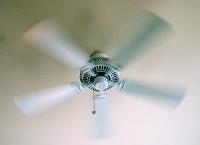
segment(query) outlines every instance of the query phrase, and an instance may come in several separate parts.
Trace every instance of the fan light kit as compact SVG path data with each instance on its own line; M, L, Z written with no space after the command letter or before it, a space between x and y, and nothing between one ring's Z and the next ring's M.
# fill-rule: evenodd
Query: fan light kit
M43 21L30 28L24 35L23 39L34 45L44 52L50 55L61 62L75 69L80 69L80 82L67 84L32 93L23 97L16 97L15 102L24 114L30 116L35 115L38 113L56 105L61 102L67 100L77 93L88 88L94 92L93 101L94 105L94 109L92 112L94 115L94 133L96 137L105 137L107 134L107 129L109 125L107 124L108 110L109 107L108 102L109 98L105 92L114 87L121 91L131 94L138 94L147 98L164 102L170 105L178 105L184 97L185 89L180 87L152 83L150 84L142 81L134 80L123 80L120 76L120 70L126 65L129 60L137 55L148 47L149 41L153 41L152 37L158 39L161 34L166 30L171 29L170 25L164 20L158 16L150 12L144 12L141 16L141 21L136 21L141 25L137 25L136 30L141 30L138 32L133 34L133 37L124 48L120 48L114 56L109 57L104 53L96 51L90 56L73 40L68 35L64 36L56 23L49 21Z

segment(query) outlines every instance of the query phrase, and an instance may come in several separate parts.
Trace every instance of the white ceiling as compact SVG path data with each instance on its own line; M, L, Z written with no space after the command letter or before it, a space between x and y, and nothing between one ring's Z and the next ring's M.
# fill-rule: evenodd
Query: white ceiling
M199 0L180 0L160 1L154 0L150 1L112 0L103 0L99 1L91 0L59 0L55 1L51 0L1 0L0 5L0 114L0 144L5 145L92 145L123 145L200 145L200 140L199 136L200 132L200 102L199 95L200 79L199 75L200 71L200 40L200 18ZM167 19L173 26L176 32L173 36L168 39L161 45L143 55L135 61L130 63L128 67L122 73L123 77L146 79L182 84L188 84L188 89L185 100L182 103L175 111L170 111L139 99L129 97L113 91L109 94L112 98L112 119L115 130L115 135L112 139L96 140L89 138L89 119L91 116L91 93L86 92L82 95L78 95L72 99L49 111L37 116L30 118L25 116L18 110L13 102L13 97L20 94L24 94L32 91L69 82L73 80L78 80L78 73L71 70L53 59L21 41L21 35L32 25L45 18L54 17L61 19L72 36L79 40L80 44L89 52L95 49L104 51L117 45L119 41L125 39L117 33L120 30L126 33L130 30L131 19L131 12L140 7L150 10Z

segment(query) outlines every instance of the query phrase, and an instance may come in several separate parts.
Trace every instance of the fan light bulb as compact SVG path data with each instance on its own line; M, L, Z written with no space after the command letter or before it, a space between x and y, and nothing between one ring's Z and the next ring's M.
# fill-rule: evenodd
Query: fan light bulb
M103 76L98 76L94 79L95 89L96 89L100 91L102 91L106 89L108 87L107 78Z

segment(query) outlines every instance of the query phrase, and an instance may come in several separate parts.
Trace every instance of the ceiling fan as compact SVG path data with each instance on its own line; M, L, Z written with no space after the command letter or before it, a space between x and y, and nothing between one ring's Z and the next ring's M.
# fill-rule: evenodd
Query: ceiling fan
M121 79L120 72L122 68L126 65L128 61L147 48L146 44L154 38L158 38L163 31L163 30L170 29L170 25L164 20L158 16L150 12L145 12L145 14L140 18L143 19L140 30L123 49L119 50L112 58L108 57L105 53L96 51L89 56L89 55L80 48L80 46L67 36L64 36L58 28L56 24L50 21L42 21L34 26L24 34L24 39L37 47L42 51L50 55L61 62L74 69L80 69L80 82L74 82L60 86L29 94L24 97L15 97L15 103L25 115L32 116L70 98L75 94L87 89L94 91L94 104L95 108L92 112L94 115L94 121L95 137L102 137L106 135L108 131L107 117L108 99L109 101L106 91L114 87L116 87L119 91L134 94L138 94L146 96L151 99L163 101L171 105L178 105L184 97L185 89L180 87L163 85L135 80L129 80Z

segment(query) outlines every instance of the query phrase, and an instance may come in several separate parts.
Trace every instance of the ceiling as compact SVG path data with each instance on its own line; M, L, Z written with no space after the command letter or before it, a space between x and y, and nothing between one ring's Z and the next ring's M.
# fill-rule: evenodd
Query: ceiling
M200 69L199 65L200 59L200 40L200 23L199 8L200 2L197 0L177 0L161 1L153 0L149 1L125 0L103 0L99 1L91 0L42 0L1 0L0 9L0 98L0 144L5 145L64 145L68 144L73 145L123 145L198 145L200 142L199 133L200 135L200 97L200 76L199 78ZM72 99L42 114L31 118L24 116L17 108L13 102L15 96L50 87L78 80L79 72L72 70L45 54L30 46L21 40L22 34L26 31L34 24L43 19L52 18L59 18L65 26L67 31L73 36L88 53L97 50L105 51L112 50L108 52L111 56L118 44L126 40L126 34L131 31L132 13L139 8L150 10L164 18L174 27L175 33L161 44L134 61L130 62L128 66L122 73L123 77L161 81L188 85L186 97L177 109L172 111L137 98L118 93L114 90L110 91L112 111L111 117L113 122L115 135L110 139L95 140L89 138L89 119L91 115L92 102L91 101L91 92L84 92L83 95L77 95Z

